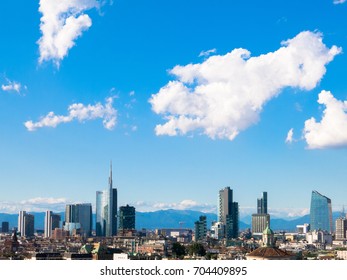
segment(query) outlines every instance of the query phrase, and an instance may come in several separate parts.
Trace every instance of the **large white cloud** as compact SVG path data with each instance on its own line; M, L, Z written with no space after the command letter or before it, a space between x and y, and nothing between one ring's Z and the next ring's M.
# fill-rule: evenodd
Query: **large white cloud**
M91 120L99 118L103 119L103 124L106 129L112 130L116 124L117 120L117 110L113 106L113 97L109 97L106 101L106 104L97 103L94 105L85 105L80 103L76 103L69 106L67 115L57 115L53 112L48 113L46 116L42 117L38 122L28 121L24 123L25 127L30 131L34 131L39 128L48 127L55 127L62 123L67 123L76 120L82 122L87 120Z
M342 101L338 100L333 96L331 92L323 90L319 95L318 103L324 105L325 107L321 121L317 122L315 118L311 118L305 122L304 133L304 137L308 145L308 149L319 149L339 147L347 147L347 101Z
M166 86L162 87L158 93L152 95L149 101L155 113L163 115L166 123L156 126L155 130L157 135L183 135L195 130L199 130L214 140L216 138L233 140L241 131L258 122L264 104L279 94L284 87L294 87L304 90L312 90L322 78L326 71L325 65L333 60L334 56L340 53L341 49L335 46L328 48L322 43L322 34L314 32L305 31L300 33L292 39L282 42L282 47L276 51L255 57L251 57L249 51L241 48L235 49L225 55L213 55L200 64L189 64L185 66L176 66L169 72L178 78L169 82Z
M40 0L39 10L42 14L40 28L42 36L38 41L40 54L39 61L40 62L52 60L58 65L62 59L66 56L70 48L72 48L75 44L75 40L86 30L92 25L92 19L86 14L83 13L90 9L99 7L99 2L95 0Z

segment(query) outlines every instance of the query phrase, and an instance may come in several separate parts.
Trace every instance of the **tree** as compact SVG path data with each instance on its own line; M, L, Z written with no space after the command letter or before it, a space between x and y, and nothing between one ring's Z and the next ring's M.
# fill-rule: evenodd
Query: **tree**
M195 242L191 244L188 249L189 255L193 255L202 256L206 255L206 251L204 247L201 243Z
M174 244L173 242L172 248L172 252L173 256L177 256L175 257L181 258L186 254L186 250L184 246L177 242L175 242Z

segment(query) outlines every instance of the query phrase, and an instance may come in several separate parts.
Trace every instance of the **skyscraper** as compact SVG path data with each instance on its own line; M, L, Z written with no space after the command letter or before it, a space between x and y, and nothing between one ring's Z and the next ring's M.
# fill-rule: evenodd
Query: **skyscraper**
M257 199L257 214L252 214L252 234L260 234L264 231L267 226L270 226L270 216L267 212L267 192L262 192L262 197Z
M46 211L44 225L44 236L48 238L52 237L52 232L55 228L59 228L59 224L61 219L59 214L55 214L51 211Z
M29 237L34 236L34 215L27 213L25 212L27 211L19 211L18 222L18 231L19 231L21 236L24 236Z
M323 195L316 191L312 191L311 199L310 216L310 228L312 231L315 230L325 230L331 233L333 229L332 224L332 212L331 199Z
M261 198L257 199L257 214L267 214L267 192L263 192Z
M219 191L219 222L223 223L225 226L225 232L224 237L227 239L236 238L238 237L239 225L239 215L238 204L237 202L233 202L233 191L229 188L231 187L227 187Z
M135 229L135 207L127 205L125 206L121 206L119 212L119 230L131 230Z
M84 203L82 204L70 204L66 205L65 218L64 228L72 233L73 230L77 230L80 234L82 236L86 237L91 236L92 228L92 205L89 203Z
M113 236L117 234L117 189L113 188L112 169L112 163L111 161L110 168L109 185L107 190L101 191L97 191L96 194L96 236Z

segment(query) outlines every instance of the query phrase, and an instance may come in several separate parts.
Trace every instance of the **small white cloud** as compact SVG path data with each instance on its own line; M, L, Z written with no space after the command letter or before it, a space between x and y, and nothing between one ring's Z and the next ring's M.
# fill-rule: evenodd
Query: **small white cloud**
M92 24L91 18L83 12L91 9L99 7L99 2L95 0L40 0L39 7L39 12L42 14L40 28L42 36L38 41L39 49L40 52L39 63L51 60L55 62L58 67L60 62L67 54L69 50L75 45L75 40L82 35L83 31L88 30Z
M334 46L328 49L322 42L322 34L306 31L301 33L292 39L282 42L282 47L276 51L255 57L251 57L249 51L244 49L235 49L225 55L213 55L201 63L175 67L169 72L177 77L175 81L170 81L167 85L161 88L158 93L152 95L149 101L154 112L162 115L166 122L155 127L156 135L167 135L171 136L184 135L197 130L213 139L227 139L232 140L242 131L259 121L261 112L265 104L279 94L283 88L289 87L298 88L302 90L311 90L319 83L326 71L326 66L335 56L341 52L341 48Z
M135 95L135 91L131 91L129 94L129 96L134 96Z
M315 118L311 118L305 121L304 133L304 137L307 143L309 149L318 149L342 147L347 147L347 101L342 101L338 100L334 97L330 91L322 90L319 95L318 103L324 105L325 107L321 121L317 122Z
M214 53L216 53L217 49L216 51L216 48L213 49L205 51L201 51L199 55L199 57L207 57Z
M110 97L106 99L106 104L103 106L100 102L94 105L86 105L78 103L73 104L68 107L68 115L57 115L53 112L48 113L47 115L41 118L38 122L28 121L24 123L25 127L30 131L34 131L39 128L46 127L55 127L62 123L66 123L74 121L72 120L77 120L81 122L88 120L93 120L99 118L103 119L103 124L106 129L112 130L116 124L117 120L117 110L112 106L114 97Z
M294 141L293 136L293 128L292 128L288 131L287 136L285 142L286 143L290 144L291 143Z
M9 81L11 80L5 79L7 80L7 84L3 84L1 85L1 89L4 91L14 91L18 93L20 93L22 86L19 82L13 81ZM23 87L26 88L26 87L27 86Z
M333 3L336 4L342 4L346 2L346 0L334 0Z

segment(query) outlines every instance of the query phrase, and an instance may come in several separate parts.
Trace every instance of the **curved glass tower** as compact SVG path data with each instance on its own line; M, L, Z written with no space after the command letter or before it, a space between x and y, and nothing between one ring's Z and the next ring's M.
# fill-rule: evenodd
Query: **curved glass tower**
M331 199L323 195L316 191L312 191L311 199L310 216L310 226L311 230L324 230L330 232L328 233L332 233L333 230L332 225L332 212Z

